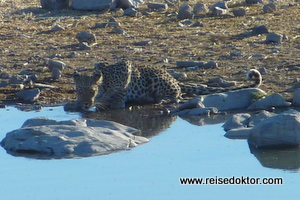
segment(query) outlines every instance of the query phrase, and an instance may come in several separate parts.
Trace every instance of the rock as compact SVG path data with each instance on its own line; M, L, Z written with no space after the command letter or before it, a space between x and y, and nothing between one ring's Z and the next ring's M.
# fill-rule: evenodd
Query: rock
M40 90L37 88L33 88L35 89L32 89L21 91L15 94L17 95L17 96L27 102L32 102L37 100L40 94Z
M266 38L266 43L281 43L283 39L283 35L272 32L268 34Z
M204 67L205 63L204 62L188 61L176 61L176 65L179 67L193 67L197 66L200 67Z
M34 83L33 87L34 85L34 88L46 89L44 88L52 89L56 89L59 87L51 85L50 85L39 83Z
M256 26L252 29L252 33L255 35L262 34L270 33L269 32L266 26L264 25L258 25L260 26Z
M275 148L280 147L278 148L289 147L299 147L300 143L300 113L294 110L290 110L269 118L263 121L252 128L249 135L248 142L251 146L258 148Z
M134 17L138 16L138 11L135 9L131 7L124 10L124 15L132 17Z
M200 22L198 21L192 24L191 25L190 27L204 27L204 25Z
M68 56L67 54L67 58L74 58L79 56L80 54L78 52L75 51L71 52Z
M69 5L69 0L40 0L40 4L41 2L42 9L51 10L56 10L67 9Z
M28 75L15 75L11 76L9 80L9 84L20 84L25 83L28 79Z
M236 114L231 117L224 123L223 127L225 131L232 130L230 129L246 128L248 124L249 120L251 116L250 114L246 113L238 113L240 114Z
M228 9L227 2L225 1L221 1L219 2L218 2L214 4L210 7L210 11L215 12L213 11L217 8L219 8L227 10Z
M124 30L119 28L115 28L111 30L113 31L111 32L118 34L124 35L128 35L128 33Z
M90 47L89 44L87 42L83 42L78 44L79 50L90 50L91 49L91 45Z
M193 12L195 15L198 15L202 13L206 13L208 12L208 8L207 8L206 4L205 4L198 2L194 5Z
M227 10L222 8L217 7L213 7L215 8L212 10L212 15L215 16L219 16L227 14Z
M54 80L56 80L60 78L62 74L61 70L57 68L53 68L52 71L51 78Z
M96 24L92 27L90 28L93 29L101 28L112 27L118 27L121 25L117 22L104 22L102 23L94 23Z
M96 10L100 11L112 9L116 8L117 5L115 4L118 3L114 0L100 0L102 1L96 0L69 0L71 8L77 10Z
M0 87L4 87L8 86L8 85L7 81L1 81L0 83Z
M248 127L253 127L263 121L268 118L277 115L274 113L272 113L264 110L259 113L250 117L248 125Z
M172 72L174 73L169 73L176 79L187 79L187 74L186 73L178 72Z
M124 10L125 10L129 8L137 8L144 3L144 0L116 0L115 3L116 1L116 5L113 5L112 9L121 8Z
M168 9L168 5L164 3L158 3L150 2L152 3L148 3L147 6L150 11L166 10L165 11Z
M216 78L211 79L207 82L211 83L215 83L220 87L228 87L235 86L236 84L236 82L234 81L226 81L220 77L216 77Z
M136 46L142 46L151 45L154 43L150 40L145 41L135 42L132 44Z
M253 98L253 94L257 93L260 94L267 95L264 91L257 88L250 88L248 89L244 89L236 91L229 92L223 93L219 93L203 96L204 101L203 99L202 103L203 103L205 107L216 107L218 110L223 111L229 110L244 109L248 108L254 101Z
M188 111L185 115L196 116L203 116L201 115L209 116L213 114L217 114L218 113L218 109L214 107L207 107L205 108L194 108Z
M200 97L196 97L184 103L177 108L170 111L172 112L169 113L173 114L183 110L191 109L196 108L202 108L206 107L202 104L203 99L200 95Z
M61 31L65 30L65 28L59 25L55 25L51 30L54 32Z
M271 2L272 3L265 4L263 7L263 12L266 13L270 13L276 11L276 7L275 3Z
M115 122L105 121L100 121L85 119L77 119L66 121L58 121L45 118L34 118L26 121L21 128L7 133L5 138L1 141L1 145L10 153L14 154L18 153L19 155L30 156L30 154L37 154L41 157L50 159L53 158L62 158L81 157L101 155L123 150L127 150L137 146L138 145L148 142L148 139L140 136L133 135L141 132L138 130Z
M50 59L49 61L48 59L48 67L50 70L51 72L54 68L55 69L63 70L65 68L66 64L64 62Z
M233 13L235 17L239 17L246 16L246 10L243 8L237 8L233 10Z
M283 96L277 93L270 95L264 98L260 99L255 102L250 106L247 108L250 110L266 110L272 107L287 107L291 105L291 103L286 101Z
M188 19L192 19L194 18L194 14L192 12L192 7L188 5L182 5L184 6L180 6L177 17L178 20Z
M293 106L300 106L300 89L298 89L294 91L294 93L292 103Z
M85 42L89 44L89 45L95 43L96 41L96 36L92 33L87 31L84 31L77 33L75 37L76 37L76 39L80 42L78 43L82 43Z
M246 0L246 4L254 4L263 3L263 0Z
M252 128L238 128L236 129L232 129L226 132L226 134L224 136L230 139L248 139L251 129Z
M205 62L204 67L206 69L217 68L218 67L218 63L213 61L210 61L206 63Z

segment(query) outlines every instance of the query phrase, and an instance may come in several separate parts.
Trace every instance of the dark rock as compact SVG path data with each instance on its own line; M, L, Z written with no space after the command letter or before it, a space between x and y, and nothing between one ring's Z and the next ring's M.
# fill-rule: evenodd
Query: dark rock
M264 14L265 13L270 13L276 11L277 8L276 7L275 3L271 2L273 3L265 4L263 7Z
M22 99L27 102L32 102L37 100L40 94L40 90L37 88L33 88L35 89L25 90L17 93L16 95Z
M234 16L237 17L246 16L246 10L243 8L236 8L238 9L234 9L233 12Z
M76 39L80 42L78 43L82 43L85 42L89 44L89 45L95 43L96 41L96 37L93 33L86 31L81 32L77 33L75 37L76 37Z
M246 4L254 4L263 3L263 0L246 0Z
M40 0L41 5L43 9L50 10L56 10L67 9L69 5L69 0Z
M206 4L205 4L198 2L194 5L193 12L196 16L197 15L202 13L206 13L208 12L208 8L207 8Z
M252 33L255 34L264 34L269 33L269 32L266 26L264 25L259 25L261 26L256 26L252 29Z
M26 82L27 78L28 80L28 75L13 75L9 80L9 84L21 84L25 82Z
M177 19L179 20L188 19L192 19L194 18L194 14L192 12L192 7L188 5L184 5L180 7L178 12Z
M283 39L283 35L272 32L273 33L269 33L266 38L266 43L281 43Z

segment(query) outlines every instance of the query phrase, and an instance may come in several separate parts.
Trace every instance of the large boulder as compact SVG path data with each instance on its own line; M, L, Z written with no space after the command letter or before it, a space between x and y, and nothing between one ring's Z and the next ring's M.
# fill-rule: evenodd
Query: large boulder
M268 118L254 126L250 132L248 140L249 144L257 148L283 147L291 147L300 145L300 112L293 110L288 111L284 112L275 116Z
M262 90L255 88L251 88L249 89L244 89L236 91L233 91L225 93L220 93L203 96L203 100L202 103L203 103L205 107L215 107L219 110L221 111L232 110L245 109L247 108L254 102L253 97L254 94L259 94L266 95L266 93Z
M118 8L126 9L129 8L134 7L136 8L145 2L142 0L70 0L70 6L72 9L81 10L99 10L97 11L104 10L112 10Z
M132 135L140 133L139 130L114 122L108 121L101 121L85 119L77 119L66 121L58 121L45 118L34 118L26 121L21 128L7 133L6 137L1 141L1 145L11 154L21 154L27 156L34 154L44 158L58 158L81 157L106 154L122 150L127 150L140 144L147 143L149 139L139 136Z

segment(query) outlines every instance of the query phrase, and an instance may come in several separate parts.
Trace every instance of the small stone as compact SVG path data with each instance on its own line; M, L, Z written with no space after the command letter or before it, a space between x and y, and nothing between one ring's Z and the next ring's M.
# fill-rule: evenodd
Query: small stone
M174 72L173 73L169 73L176 79L187 79L187 74L186 73Z
M193 67L197 66L200 67L204 67L205 63L204 62L188 61L176 61L176 65L179 67Z
M56 10L67 9L69 6L69 1L67 0L40 0L41 5L43 9L50 10Z
M133 45L138 46L144 46L151 45L154 43L150 40L146 41L134 42Z
M91 48L87 42L82 42L78 44L79 48L79 50L90 50Z
M246 0L246 4L254 4L263 3L263 0Z
M264 25L259 25L261 26L256 26L252 29L252 33L255 34L262 34L269 33L269 32L266 26Z
M216 9L214 8L219 8L227 10L228 9L227 2L225 1L221 1L219 2L218 2L214 4L210 7L210 9L212 12Z
M234 16L237 17L246 16L246 10L243 8L236 8L238 9L234 9L233 12Z
M22 99L27 102L32 102L37 100L40 94L40 90L37 88L33 88L35 89L25 90L17 93L16 95Z
M266 38L266 43L281 43L283 39L283 35L272 32L273 33L269 33Z
M115 28L111 30L113 31L111 32L118 34L124 35L128 35L128 33L124 30L119 28Z
M147 6L150 11L157 11L161 9L165 11L168 9L168 5L164 3L148 3Z
M204 65L205 70L206 69L217 68L218 67L218 63L217 63L213 61L210 61L208 62Z
M79 55L80 55L78 52L74 51L70 53L67 57L68 58L74 58L78 56Z
M180 7L178 12L177 19L179 20L188 19L192 19L194 18L194 14L192 12L192 7L188 5L184 5Z
M51 76L53 80L56 80L61 77L62 73L60 69L56 68L54 68L53 67Z
M208 12L208 8L207 8L206 4L205 4L198 2L197 2L194 7L193 9L193 13L196 15L200 14L201 13L206 13Z
M66 64L64 62L50 59L49 61L48 59L48 67L52 72L52 69L57 68L57 69L62 70L65 68Z
M76 34L76 39L80 42L78 43L82 43L85 42L89 44L89 45L95 43L96 41L96 37L93 33L85 31L81 32L80 32Z
M1 81L0 83L0 87L4 87L8 86L8 83L5 81Z
M276 11L276 5L272 2L273 3L265 4L263 7L264 14L265 13L270 13Z
M204 25L200 22L198 21L196 22L189 27L204 27Z
M61 31L65 30L65 28L59 25L55 25L52 29L53 32Z
M21 84L25 82L28 78L28 76L26 75L13 75L9 80L9 84Z
M134 17L138 16L138 11L135 9L131 7L132 8L126 8L128 9L124 10L124 15L132 17Z
M217 7L213 7L215 8L212 10L212 15L215 16L219 16L227 14L227 10L222 8Z
M110 17L108 21L110 22L108 23L117 23L117 21L115 17Z

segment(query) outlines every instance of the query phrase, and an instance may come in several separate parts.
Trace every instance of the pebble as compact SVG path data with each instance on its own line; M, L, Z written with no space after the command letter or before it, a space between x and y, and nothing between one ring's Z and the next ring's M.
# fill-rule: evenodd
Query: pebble
M87 42L82 42L78 44L79 50L90 50L91 48Z
M202 67L206 64L204 62L190 61L176 61L176 65L179 67L192 67L199 66L197 67Z
M134 42L133 45L138 46L144 46L151 45L154 43L150 40L146 41Z
M74 51L70 53L67 57L68 58L74 58L80 55L78 52Z
M193 12L196 16L197 15L203 13L207 13L208 11L208 7L206 6L207 5L199 2L198 2L194 5Z
M93 33L86 31L81 32L77 33L75 37L76 37L76 39L80 42L78 43L82 43L85 42L89 44L89 45L95 43L96 41L96 37Z
M101 28L112 27L118 27L121 25L117 22L104 22L102 23L94 23L96 24L92 27L90 28L93 29Z
M268 34L266 38L266 43L281 43L283 39L283 35L275 33L276 32L272 32Z
M52 71L52 72L51 76L53 80L56 80L60 78L62 74L61 70L57 68L53 68Z
M189 27L204 27L204 25L200 22L198 21L196 22Z
M271 3L265 4L263 7L263 12L266 13L270 13L276 11L277 7L276 6L272 1Z
M9 80L9 84L21 84L25 82L28 78L28 76L26 75L13 75Z
M124 15L132 17L134 17L138 16L138 11L136 9L132 8L128 8L124 10Z
M246 4L254 4L263 3L263 0L246 0Z
M217 68L218 67L218 63L217 63L213 61L210 61L205 64L204 65L205 70L206 69Z
M22 99L27 102L32 102L37 100L40 94L40 90L37 88L33 88L35 89L26 90L16 93L16 95Z
M194 17L194 15L192 11L192 7L188 5L182 5L184 6L180 6L177 16L178 21L179 20L188 19L193 19Z
M165 3L148 3L147 6L150 11L157 11L162 9L162 10L166 11L168 9L168 5Z
M66 64L64 62L50 59L48 61L48 67L51 71L55 68L60 69L58 70L63 70L65 68Z
M246 10L243 8L236 8L238 9L234 9L233 12L234 16L237 17L246 16Z
M226 81L220 77L215 77L217 78L213 78L208 81L210 83L214 83L218 84L219 87L228 87L235 86L236 84L236 82L234 81Z
M128 33L124 30L119 28L115 28L111 30L113 31L111 32L118 34L124 35L128 35Z
M53 32L61 31L65 30L65 28L59 25L55 25L52 29Z

